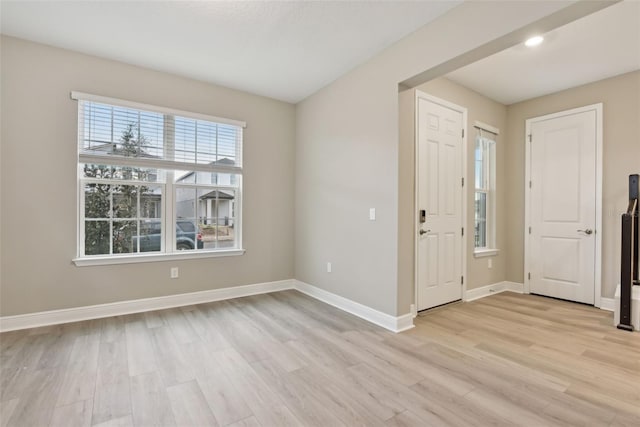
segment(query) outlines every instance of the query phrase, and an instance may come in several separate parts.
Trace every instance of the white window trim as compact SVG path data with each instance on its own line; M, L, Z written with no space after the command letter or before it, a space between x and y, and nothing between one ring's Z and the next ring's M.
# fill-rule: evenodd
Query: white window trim
M188 118L238 126L246 129L246 122L232 119L224 118L198 113L146 104L114 98L74 91L71 91L71 99L75 100L90 101L98 103L107 104L135 109L150 111L167 115L180 116Z
M224 173L235 174L242 173L243 167L222 165L211 165L170 161L165 161L154 159L152 160L140 158L133 158L119 157L104 155L93 155L79 154L79 163L90 163L113 166L129 166L146 167L160 169L169 169L195 171L218 173Z
M486 193L486 200L487 210L485 216L485 227L486 233L485 240L488 246L482 247L474 247L474 258L495 256L500 252L497 248L497 230L496 211L497 207L496 200L496 176L497 172L496 168L497 158L497 142L495 137L499 134L499 129L476 120L474 126L480 131L478 136L482 137L482 131L488 132L492 134L493 148L493 159L489 158L489 171L493 167L493 175L491 176L488 188L477 188L474 181L474 200L476 193L480 191ZM474 167L476 163L474 158Z
M474 257L477 258L487 257L494 256L498 255L500 251L499 249L478 248L474 250Z
M487 132L491 133L495 135L499 135L500 133L499 129L493 126L487 124L480 121L474 121L474 127L480 130L483 130Z
M164 182L147 183L163 187L162 208L163 215L167 217L162 220L162 228L166 238L161 242L161 252L146 253L97 255L81 256L84 251L84 224L82 211L84 203L83 179L77 178L78 195L77 200L77 216L78 256L71 261L78 267L101 265L109 265L154 262L236 256L242 255L247 251L243 248L242 233L242 214L243 196L242 188L243 168L230 166L219 165L211 167L189 163L185 165L188 170L223 173L237 173L238 187L219 185L202 185L194 184L182 185L173 183L173 172L168 172ZM182 186L193 187L202 187L229 188L234 190L236 199L236 215L235 220L240 226L237 231L236 238L238 247L229 249L205 249L175 252L164 252L166 248L174 244L175 228L175 206L171 209L167 209L167 202L173 203L175 189ZM72 91L70 96L74 100L90 101L117 106L157 112L166 115L183 117L232 125L246 128L246 122L163 107ZM131 165L140 166L143 162L130 161L125 158L115 159L111 156L105 156L105 165ZM81 164L88 162L95 163L99 156L83 156L81 153L78 157L77 172L79 178ZM173 170L180 164L172 161L160 162L156 161L147 166L155 168L166 166ZM104 180L110 184L128 184L127 180ZM144 184L135 180L134 185ZM78 128L83 124L78 123Z
M220 257L238 256L242 255L247 251L244 249L232 249L228 250L221 250L209 251L205 250L159 254L161 253L130 255L108 255L102 256L98 255L89 257L80 257L72 260L75 265L79 267L89 266L140 263L168 261L175 261L191 259L213 258Z

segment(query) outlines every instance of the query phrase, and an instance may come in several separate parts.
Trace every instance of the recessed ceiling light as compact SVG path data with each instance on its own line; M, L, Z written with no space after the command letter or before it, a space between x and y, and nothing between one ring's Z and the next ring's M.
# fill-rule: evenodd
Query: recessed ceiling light
M535 36L530 38L525 41L525 45L528 47L533 47L538 45L542 43L544 39L544 37L540 36Z

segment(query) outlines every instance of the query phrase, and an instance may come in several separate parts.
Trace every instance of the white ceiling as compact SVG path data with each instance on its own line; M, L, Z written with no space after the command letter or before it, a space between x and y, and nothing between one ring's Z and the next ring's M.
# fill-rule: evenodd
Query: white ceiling
M599 11L545 34L545 42L534 48L528 48L521 44L449 73L447 77L454 81L501 103L507 105L640 69L640 0L627 0Z
M461 3L457 1L175 1L14 1L1 0L0 5L0 31L4 34L180 75L290 102L298 102L405 36Z

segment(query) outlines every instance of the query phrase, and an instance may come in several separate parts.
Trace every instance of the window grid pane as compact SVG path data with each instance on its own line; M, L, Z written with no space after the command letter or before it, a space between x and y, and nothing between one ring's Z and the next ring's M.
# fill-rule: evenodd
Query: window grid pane
M188 162L198 164L233 166L240 166L237 141L240 134L240 129L234 126L215 123L180 117L175 117L175 128L174 133L175 143L174 160L181 162Z
M79 151L85 157L100 156L144 159L147 163L157 161L188 163L210 167L223 166L241 168L242 128L235 125L170 115L89 101L80 101L79 119L82 124L80 128Z
M84 121L84 134L81 143L81 151L98 155L108 154L129 157L141 157L160 158L163 154L163 130L164 126L162 114L91 102L82 102Z
M147 242L141 242L141 231L147 222L157 222L162 219L162 186L105 184L87 181L84 185L84 239L85 255L103 255L161 250L161 232L156 236L145 235Z
M182 230L185 222L192 223L197 230L197 241L193 245L188 237L176 243L176 249L180 250L193 249L214 249L237 248L239 243L236 238L237 220L235 209L237 191L227 187L204 186L192 187L176 186L175 198L176 202L176 219Z
M475 196L475 247L487 247L487 232L486 228L487 216L487 193L480 191L476 191Z
M495 199L494 195L495 177L495 141L481 136L476 137L475 158L475 189L474 236L474 248L487 248L495 246L494 238L494 218L493 216Z

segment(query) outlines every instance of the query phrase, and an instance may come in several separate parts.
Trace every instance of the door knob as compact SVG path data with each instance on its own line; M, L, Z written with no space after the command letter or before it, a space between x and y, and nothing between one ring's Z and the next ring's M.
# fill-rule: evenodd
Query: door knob
M577 230L578 232L582 232L588 235L590 235L594 232L593 231L592 229L586 229L584 230Z
M431 231L432 230L426 230L426 231L421 229L419 232L420 235L423 235Z

